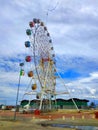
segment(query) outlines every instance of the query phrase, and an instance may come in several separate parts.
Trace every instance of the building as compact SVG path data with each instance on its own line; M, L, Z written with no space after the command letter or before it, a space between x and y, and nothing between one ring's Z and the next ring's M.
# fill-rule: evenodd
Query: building
M72 99L65 100L63 99L57 99L57 108L62 109L75 109L76 108L75 105L76 103L77 106L79 109L84 109L88 108L88 104L87 104L89 101L85 99L81 99L73 98L73 99L72 101ZM75 104L74 105L73 101L74 99L74 103L75 101Z
M74 101L75 103L73 103L72 99L64 100L66 99L61 99L51 100L51 108L53 109L57 108L58 109L76 109L76 106L75 108L75 104L78 106L77 107L80 109L87 109L88 108L88 104L89 100L83 99L79 99L75 98L73 99ZM34 109L38 109L40 104L40 100L35 100L37 99L33 100L30 100L32 101L26 100L22 100L20 105L23 107L28 104ZM46 99L44 99L43 102L43 108L41 109L49 109L50 105L49 104L50 101Z

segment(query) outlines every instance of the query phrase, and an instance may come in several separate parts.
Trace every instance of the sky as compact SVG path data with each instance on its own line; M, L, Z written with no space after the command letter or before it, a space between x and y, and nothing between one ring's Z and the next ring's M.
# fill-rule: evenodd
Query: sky
M0 43L1 41L0 48L0 103L9 104L15 104L16 100L16 96L19 79L19 69L20 71L19 63L23 61L26 51L24 43L28 38L26 34L26 29L29 28L29 22L33 20L33 18L38 18L45 23L51 36L53 44L56 57L56 67L59 74L60 78L57 79L57 83L56 87L57 91L61 90L64 91L68 91L71 95L61 95L60 98L73 98L88 99L94 101L98 99L98 42L98 4L98 0L46 0L38 0L40 1L32 0L0 0ZM25 89L28 83L28 78L27 80L25 76L21 78L21 82L19 96L19 100L21 100Z

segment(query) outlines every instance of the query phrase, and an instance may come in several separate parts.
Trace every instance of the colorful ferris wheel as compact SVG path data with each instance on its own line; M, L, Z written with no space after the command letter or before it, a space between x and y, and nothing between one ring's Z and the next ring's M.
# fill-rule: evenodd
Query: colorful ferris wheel
M30 28L26 30L26 33L29 39L28 41L25 41L25 47L30 50L30 55L27 55L25 58L26 63L30 65L29 66L28 77L30 78L30 82L29 84L31 87L31 92L26 92L26 94L35 94L37 99L39 99L40 100L39 109L41 109L43 104L43 100L46 99L50 105L50 110L51 108L51 98L53 98L57 95L55 95L56 87L55 89L56 83L56 75L55 77L56 70L54 66L55 66L55 56L54 49L53 47L51 38L46 26L45 26L43 22L38 19L34 18L33 21L30 22L29 25Z
M43 110L47 109L51 110L52 108L52 99L54 98L55 109L57 107L56 100L56 96L58 95L62 95L69 94L70 98L71 96L66 86L64 81L61 76L56 69L56 64L54 48L53 47L51 38L46 26L45 26L43 22L39 19L34 18L30 23L29 21L29 29L26 30L26 34L27 34L29 40L25 41L25 46L29 53L25 55L25 61L24 63L20 63L21 70L20 71L20 76L23 75L24 75L24 71L23 67L25 63L26 65L27 63L29 70L25 72L27 72L27 75L29 79L29 82L26 89L24 94L23 97L26 95L35 95L37 101L37 106L35 109ZM59 92L56 91L56 77L59 77L60 79L67 91ZM20 82L20 77L19 79L19 83L17 92L16 107L17 105L18 97ZM79 111L78 107L73 98L72 99L72 100L74 104L78 111ZM28 107L30 104L30 99L29 102L27 105ZM30 91L28 91L28 88L30 88Z

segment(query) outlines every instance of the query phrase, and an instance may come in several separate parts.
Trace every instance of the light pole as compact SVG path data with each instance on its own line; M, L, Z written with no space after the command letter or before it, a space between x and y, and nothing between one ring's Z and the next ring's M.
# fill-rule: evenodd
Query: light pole
M14 120L16 120L16 114L18 107L18 102L19 94L20 84L21 76L24 75L24 70L22 68L24 65L24 63L20 63L20 67L19 80L17 90L16 100L16 104L15 107L16 105L14 115Z

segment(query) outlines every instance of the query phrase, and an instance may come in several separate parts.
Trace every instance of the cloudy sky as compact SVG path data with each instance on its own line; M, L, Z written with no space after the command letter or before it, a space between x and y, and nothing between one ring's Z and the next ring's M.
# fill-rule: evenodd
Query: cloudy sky
M49 31L51 35L56 56L56 64L57 70L61 78L57 78L57 89L58 91L62 89L66 91L66 86L72 97L76 97L84 99L88 99L93 100L98 99L98 42L98 4L98 0L46 0L38 0L40 1L32 0L0 0L0 43L1 41L0 48L0 103L2 102L8 104L15 104L16 95L18 82L19 78L19 63L25 58L24 55L26 51L25 48L24 43L28 38L26 34L26 30L29 26L29 22L34 18L38 18L42 20L46 24ZM20 101L28 82L25 77L21 79L20 94L19 99ZM66 99L67 96L63 95L61 97Z

